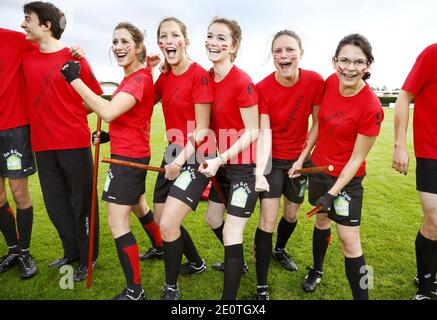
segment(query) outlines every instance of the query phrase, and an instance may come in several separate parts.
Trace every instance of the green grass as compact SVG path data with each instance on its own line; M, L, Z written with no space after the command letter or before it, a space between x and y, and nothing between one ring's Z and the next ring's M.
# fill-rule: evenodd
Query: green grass
M366 262L374 268L374 289L370 290L370 299L410 299L415 291L413 280L415 273L414 239L421 222L421 209L415 187L413 162L408 176L401 176L391 169L391 159L393 140L393 110L385 109L385 118L381 134L368 158L368 173L364 180L365 192L361 233ZM27 281L19 280L19 269L15 268L0 276L0 299L108 299L121 291L125 284L113 241L106 223L107 212L105 203L100 203L101 238L100 255L93 277L92 289L86 289L86 281L75 285L74 290L61 290L59 284L62 275L56 270L48 269L48 263L62 255L60 240L46 213L37 176L30 178L30 186L35 212L31 249L38 267L38 275ZM344 272L344 262L336 232L333 227L333 240L325 261L325 277L314 294L307 294L302 291L300 284L306 273L305 267L312 264L311 240L314 220L304 220L302 215L311 208L307 202L301 208L299 225L286 247L299 266L299 271L293 273L285 270L273 260L270 267L269 282L272 300L287 300L351 299L350 289ZM201 202L197 211L189 215L184 224L191 234L202 256L207 262L208 266L223 259L223 249L203 219L207 202ZM220 299L224 275L209 268L200 275L178 277L183 300ZM256 285L256 275L253 256L253 240L259 216L258 205L246 228L244 245L245 257L250 269L249 273L242 277L238 299L251 299ZM159 299L164 279L164 265L162 261L141 262L142 283L148 299ZM152 131L152 165L160 165L165 144L163 117L160 108L156 108L153 118ZM132 229L143 253L151 244L136 218L132 215ZM151 205L156 172L147 175L147 202ZM107 164L101 164L99 174L99 191L103 186L107 168ZM109 145L102 145L101 156L109 156ZM6 252L7 248L3 239L0 243L0 253ZM90 127L95 129L95 117L90 117ZM410 152L412 137L408 136ZM12 206L14 201L9 197Z

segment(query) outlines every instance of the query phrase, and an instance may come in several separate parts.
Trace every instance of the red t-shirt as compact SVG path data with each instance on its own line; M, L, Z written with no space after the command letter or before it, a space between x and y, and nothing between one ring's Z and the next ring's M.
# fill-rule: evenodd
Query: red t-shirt
M338 177L352 155L356 140L358 134L369 136L378 136L384 116L382 108L379 100L367 84L357 95L350 97L344 97L339 94L339 80L336 74L332 74L325 82L325 91L318 117L319 123L318 140L314 151L311 158L315 165L319 166L326 165L334 165L334 171L328 174ZM355 176L364 176L366 164L364 160L362 164Z
M90 146L90 131L87 120L87 112L80 96L61 75L60 70L68 60L75 60L70 53L70 49L65 48L53 53L43 53L38 50L33 51L25 55L23 62L23 68L29 101L32 148L34 152L54 150L85 148ZM86 85L98 95L103 93L86 59L80 60L81 68L81 78Z
M25 39L25 34L18 32L0 28L0 116L0 130L5 130L22 126L29 123L26 101L26 90L22 70L22 61L25 53L36 49L37 47Z
M217 83L212 79L214 91L214 102L212 108L212 127L216 137L219 153L223 153L229 149L238 139L244 132L245 127L241 116L240 109L250 107L258 104L258 95L255 87L249 75L234 65L224 79ZM250 164L254 163L255 147L256 143L254 143L227 162L230 164ZM212 73L211 78L214 79L214 73Z
M324 79L316 72L299 69L300 73L299 80L291 87L285 87L276 80L274 72L257 84L257 90L259 97L259 113L269 115L272 134L272 157L277 159L290 160L297 159L305 148L308 129L308 119L313 110L313 106L320 105L323 95Z
M122 80L119 86L112 96L113 98L120 92L124 92L133 96L137 102L132 108L112 121L109 125L109 129L111 141L111 154L134 158L141 158L150 157L150 124L154 103L154 95L153 80L150 72L145 69L140 69Z
M193 133L196 127L195 112L195 104L209 104L213 102L214 97L211 82L207 72L198 64L193 62L187 71L180 75L176 75L171 71L165 74L161 74L155 84L155 94L162 99L162 107L165 120L167 140L171 143L175 143L181 146L185 146L188 134Z
M417 158L437 159L437 43L428 47L419 55L402 88L402 89L412 93L415 97L414 118L413 122L414 134L414 142L415 154Z

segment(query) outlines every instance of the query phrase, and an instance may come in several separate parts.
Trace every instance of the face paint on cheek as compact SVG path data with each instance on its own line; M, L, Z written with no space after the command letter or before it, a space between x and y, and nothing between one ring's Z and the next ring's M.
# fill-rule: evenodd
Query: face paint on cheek
M183 42L184 41L180 40L177 45L179 46L177 47L182 47L183 43Z
M164 48L164 44L163 41L159 41L158 44L161 50L162 49Z
M130 45L126 45L125 49L126 51L130 51L132 48L133 47L129 44Z
M210 41L206 40L205 41L205 48L209 49L207 48L209 48L211 44Z
M340 73L343 73L344 71L344 69L343 69L337 64L336 70Z
M229 47L228 45L224 44L221 45L221 50L223 51L227 51Z

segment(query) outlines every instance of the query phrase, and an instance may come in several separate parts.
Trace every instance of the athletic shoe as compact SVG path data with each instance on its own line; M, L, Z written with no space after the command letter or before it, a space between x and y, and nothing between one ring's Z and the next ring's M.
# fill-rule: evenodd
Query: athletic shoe
M202 272L207 269L206 263L202 258L202 264L199 266L195 266L197 265L193 262L189 262L185 263L180 266L180 273L181 275L185 275L198 274Z
M169 285L165 284L161 296L161 300L179 300L180 298L180 292L177 285Z
M322 275L323 277L323 272L313 269L315 268L307 267L309 271L302 283L302 287L305 292L314 292L317 286L321 281Z
M79 282L84 280L88 278L88 266L86 265L79 265L74 275L73 280L75 282ZM92 268L93 270L96 262L93 262Z
M270 300L268 286L266 285L264 286L257 286L255 297L255 300Z
M162 260L164 257L164 251L163 253L162 249L158 249L154 247L152 247L145 253L139 256L140 261L152 259L158 259Z
M48 265L48 267L53 268L59 268L65 265L68 265L75 262L79 260L79 258L73 258L67 257L63 256L65 257L60 258L56 260L55 260Z
M224 262L219 262L212 265L212 268L217 271L224 272ZM244 274L248 273L249 269L248 270L248 266L245 261L243 264L242 270L242 274Z
M429 296L427 296L420 294L417 293L414 295L412 300L431 300L431 297Z
M28 279L34 276L37 272L37 270L35 262L29 254L25 254L27 255L20 255L18 259L18 263L21 271L21 278L24 279Z
M0 259L0 273L6 272L18 263L18 260L19 254L7 254Z
M437 279L435 279L432 286L431 293L432 295L437 296ZM420 284L419 283L419 279L417 275L416 275L414 279L416 285Z
M289 270L292 271L297 271L298 269L297 265L296 264L292 259L285 249L274 249L272 252L272 258L280 263L284 268Z
M144 295L144 291L142 288L140 292L135 292L134 290L127 288L125 288L121 293L112 298L112 300L145 300Z

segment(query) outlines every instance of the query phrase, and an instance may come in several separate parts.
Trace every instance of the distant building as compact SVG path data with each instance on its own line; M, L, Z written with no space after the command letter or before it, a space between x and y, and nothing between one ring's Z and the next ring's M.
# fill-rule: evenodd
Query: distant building
M374 93L379 97L398 97L400 91L399 89L389 90L381 90L373 89Z
M112 96L112 95L115 91L119 85L119 84L115 82L105 81L104 81L99 82L99 83L103 91L103 96Z

